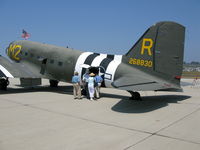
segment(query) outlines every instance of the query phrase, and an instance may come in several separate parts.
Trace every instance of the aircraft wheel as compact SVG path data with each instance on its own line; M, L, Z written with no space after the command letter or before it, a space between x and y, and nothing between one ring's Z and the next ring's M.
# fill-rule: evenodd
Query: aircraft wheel
M6 79L0 79L0 90L7 90L7 86L9 85L9 81Z
M58 87L58 81L56 80L49 80L50 86L51 87Z

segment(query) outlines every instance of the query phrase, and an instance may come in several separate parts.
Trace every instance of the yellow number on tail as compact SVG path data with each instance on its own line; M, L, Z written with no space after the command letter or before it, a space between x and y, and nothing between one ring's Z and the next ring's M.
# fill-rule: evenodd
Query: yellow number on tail
M130 58L129 60L129 64L137 65L138 66L149 67L149 68L153 66L153 62L150 60L137 59L135 58Z

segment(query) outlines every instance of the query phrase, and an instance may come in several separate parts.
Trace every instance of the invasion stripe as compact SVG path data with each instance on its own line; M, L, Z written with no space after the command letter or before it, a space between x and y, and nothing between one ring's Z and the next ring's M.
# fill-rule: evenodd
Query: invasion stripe
M107 68L111 61L112 62L114 58L114 55L107 55L107 58L103 59L104 60L100 63L100 67L101 65L105 70L105 74L107 69ZM105 85L105 79L102 83L103 88ZM102 69L101 72L104 72Z
M86 59L89 55L94 54L91 52L84 52L78 57L75 67L75 72L76 70L79 74L79 77L81 77L81 73L82 69L81 65L83 65Z
M95 53L90 55L89 55L85 61L84 64L86 64L91 65L93 60L96 59L94 58L100 55L101 54Z
M114 81L114 76L117 68L121 62L122 58L122 55L114 55L114 60L110 62L106 70L105 79L105 86L108 87L112 87L111 83Z
M108 58L112 60L113 60L115 55L107 55L107 59Z
M100 64L103 60L104 59L107 57L107 54L101 54L95 58L92 63L91 66L96 67L100 66Z
M6 76L0 69L0 77L6 77Z
M113 82L115 73L117 68L118 67L122 60L122 55L113 55L101 54L89 52L83 52L78 58L76 64L75 70L79 72L79 76L82 77L83 74L85 74L87 66L91 66L96 67L102 66L99 68L103 68L106 70L101 69L100 73L105 73L104 76L104 81L101 86L112 87L111 83ZM83 67L85 66L86 68Z
M122 55L115 55L114 60L120 62L121 64L122 59Z
M92 63L95 58L101 54L95 53L90 55L86 58L86 59L84 63L85 64L90 65L90 67ZM82 70L81 77L85 74L86 70L86 68L83 68Z
M15 78L1 65L0 65L0 69L6 77L8 77Z
M106 58L104 59L103 60L100 64L100 66L102 66L105 70L105 72L109 64L112 60L113 59Z

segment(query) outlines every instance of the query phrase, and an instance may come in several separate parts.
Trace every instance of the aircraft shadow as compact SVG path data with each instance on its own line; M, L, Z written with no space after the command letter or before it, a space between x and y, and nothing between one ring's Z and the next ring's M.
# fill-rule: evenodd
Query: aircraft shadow
M123 99L116 104L111 108L114 111L124 113L143 113L148 112L168 106L169 103L177 103L180 101L186 100L187 99L191 97L192 96L182 95L161 95L157 96L146 96L142 97L142 101L137 101L133 100Z
M51 92L63 94L73 94L73 88L70 84L69 86L58 86L57 88L46 86L42 86L28 87L22 88L24 87L20 88L12 88L8 87L7 91L0 91L0 95L5 94L10 94L23 93L38 92Z
M116 99L121 99L118 103L114 105L111 109L114 111L122 113L143 113L148 112L168 106L169 103L177 103L180 101L186 100L187 99L191 97L192 96L182 95L169 95L149 96L144 96L142 97L142 101L129 100L129 96L125 96L121 95L106 93L101 93L101 97L103 98L104 97ZM62 94L68 94L72 95L73 93L73 89L72 85L67 85L69 86L58 86L57 88L53 88L48 86L38 86L31 88L32 87L26 88L11 88L9 87L7 91L0 91L0 95L7 94L11 94L37 92L52 92Z
M103 97L111 98L120 99L129 99L129 96L119 95L115 94L105 93L101 92L100 96Z

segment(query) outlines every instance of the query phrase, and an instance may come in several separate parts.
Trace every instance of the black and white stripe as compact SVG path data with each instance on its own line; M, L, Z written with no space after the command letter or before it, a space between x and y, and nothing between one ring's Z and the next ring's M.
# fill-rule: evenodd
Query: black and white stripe
M99 55L101 54L94 53L90 55L85 59L84 64L91 66L92 63L95 58ZM85 73L86 71L86 68L83 68L81 74L82 77Z
M76 63L75 70L76 71L78 72L80 77L84 74L86 70L83 66L93 66L95 67L100 66L104 68L104 71L100 71L104 73L105 73L104 76L105 86L108 87L112 87L111 84L113 82L114 78L115 72L120 63L121 63L122 59L122 55L114 55L100 54L88 52L83 52L79 57Z
M6 76L0 69L0 79L2 77L6 77Z
M1 65L0 66L0 77L7 77L14 78L10 72L5 68Z

